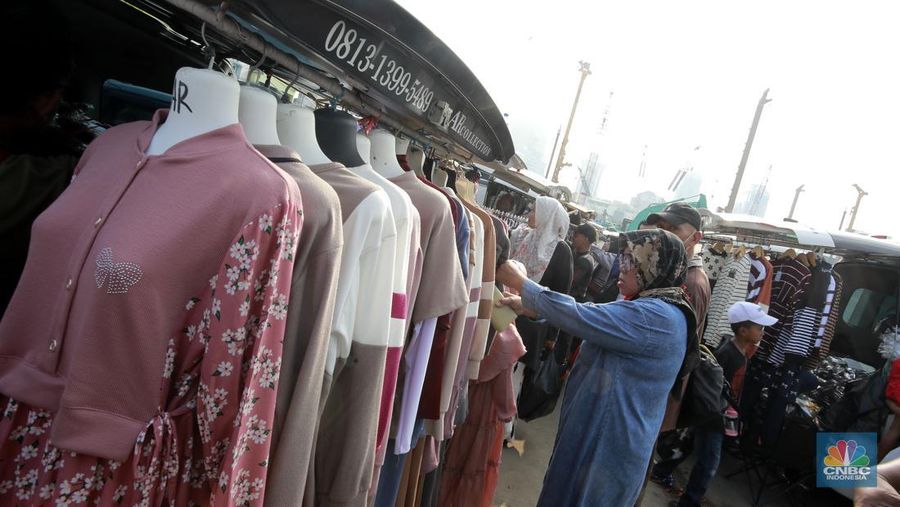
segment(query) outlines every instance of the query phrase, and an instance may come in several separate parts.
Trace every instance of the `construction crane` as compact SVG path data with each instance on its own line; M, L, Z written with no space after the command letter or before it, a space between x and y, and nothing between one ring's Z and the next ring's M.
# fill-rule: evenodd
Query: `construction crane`
M754 215L757 213L759 206L766 191L769 180L772 170L773 165L771 163L768 168L766 176L761 186L758 187L756 193L752 198L750 204L749 214Z
M571 163L565 162L567 146L571 129L581 94L584 82L589 74L591 74L589 62L579 61L579 71L581 75L574 102L572 107L567 125L561 143L556 165L551 178L554 183L558 183L560 170L565 166L571 165Z

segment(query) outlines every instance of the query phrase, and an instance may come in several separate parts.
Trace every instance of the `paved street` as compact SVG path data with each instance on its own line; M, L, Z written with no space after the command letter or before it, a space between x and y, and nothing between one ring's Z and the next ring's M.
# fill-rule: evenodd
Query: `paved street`
M520 457L515 449L504 448L499 484L494 498L494 506L527 507L536 505L557 429L560 404L552 415L527 423L519 421L517 429L517 439L525 439L524 454ZM724 479L723 474L737 469L737 461L725 460L709 491L704 505L712 507L748 507L752 505L747 476L742 474L730 479ZM786 497L763 499L762 505L774 507L796 507L800 505L808 505L818 507L833 506L850 506L850 501L844 501L829 491L805 503L792 502ZM666 507L674 498L662 488L651 482L645 495L642 507ZM682 486L687 483L691 461L680 466L676 473L676 478Z

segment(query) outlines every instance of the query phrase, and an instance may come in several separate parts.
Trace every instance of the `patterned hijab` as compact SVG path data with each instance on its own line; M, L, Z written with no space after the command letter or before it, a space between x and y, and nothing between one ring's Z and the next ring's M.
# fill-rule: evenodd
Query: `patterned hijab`
M510 258L522 262L526 269L529 278L535 282L539 282L547 268L558 243L564 240L568 231L569 221L568 215L562 205L555 199L541 195L536 198L535 217L535 228L532 229L522 225L511 233L512 249Z
M682 242L676 235L660 229L626 232L619 237L620 254L630 254L637 272L640 291L635 299L646 298L656 298L678 307L687 319L686 354L676 379L681 379L696 367L699 362L699 338L696 333L696 318L693 308L689 303L685 292L682 287L688 266L688 259ZM681 397L681 381L676 381L671 392L678 401Z

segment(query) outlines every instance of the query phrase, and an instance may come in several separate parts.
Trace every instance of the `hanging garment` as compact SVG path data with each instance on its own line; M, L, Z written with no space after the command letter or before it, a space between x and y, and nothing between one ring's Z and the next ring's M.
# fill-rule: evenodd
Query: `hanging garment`
M419 275L420 286L412 302L412 322L419 325L407 348L401 374L404 381L404 388L399 411L395 405L395 419L397 423L395 451L400 454L408 453L411 447L413 426L421 395L422 385L434 335L434 327L437 317L449 314L455 309L467 304L468 298L465 281L458 266L458 259L451 211L444 196L422 182L411 172L390 180L409 194L421 217L420 243L422 254L421 271ZM420 325L431 319L435 319L435 323L426 326Z
M807 287L797 292L795 299L795 311L791 318L791 327L782 327L777 341L767 358L771 364L781 365L789 355L804 360L809 357L811 351L818 338L822 312L828 296L832 280L830 271L820 271L813 272L809 278L810 282Z
M771 303L774 277L774 267L769 261L769 260L763 257L761 259L767 271L766 277L762 284L761 289L756 301L767 313Z
M377 438L377 452L383 456L382 451L387 442L395 395L398 373L404 345L409 326L408 309L410 270L409 255L413 242L418 243L418 229L420 225L420 218L418 212L412 204L408 194L379 174L369 164L350 169L356 174L384 190L390 200L397 236L397 253L394 257L394 271L392 295L391 324L384 381L382 389ZM415 230L416 237L411 236ZM376 456L376 462L381 462Z
M510 420L516 411L512 380L512 369L518 358L525 353L525 348L514 326L510 325L507 329L496 334L489 354L485 357L477 380L472 383L469 390L470 410L464 424L457 429L454 437L449 443L437 505L448 506L490 506L498 482L504 436L504 422Z
M315 485L313 492L308 485L305 495L320 504L364 505L373 472L381 398L391 329L391 312L397 237L389 198L381 188L356 175L337 162L310 166L312 171L335 190L340 200L343 225L343 246L334 315L326 363L325 398L318 429L313 474Z
M272 448L265 498L267 505L299 505L302 500L312 457L324 378L326 358L333 318L343 244L343 230L339 197L333 188L300 162L299 155L288 147L271 146L255 146L258 151L275 163L296 181L301 191L306 212L295 261L283 348L283 355L272 437Z
M467 372L468 379L473 380L478 378L478 372L482 360L485 355L492 311L496 269L496 235L491 215L480 208L470 203L466 203L467 207L481 219L485 228L485 234L482 271L482 287L480 298L474 338L468 355Z
M713 249L711 245L705 249L701 255L704 270L708 277L712 286L714 286L725 264L727 263L729 256L726 252L719 252Z
M763 257L757 257L751 253L751 270L746 301L755 303L763 307L767 312L771 297L771 283L773 278L772 265Z
M467 367L472 346L475 335L481 296L484 264L483 231L481 227L482 222L478 216L473 214L473 218L479 226L479 241L474 252L476 263L470 285L470 299L466 309L466 315L460 349L450 394L451 396L448 411L445 415L443 425L445 438L452 436L454 426L458 420L457 413L461 404L465 404L468 382Z
M830 312L836 296L837 286L837 281L833 274L829 272L829 281L824 304L820 312L817 313L818 320L817 331L815 335L814 342L808 355L809 358L817 356L824 340L825 330L826 332Z
M22 279L0 328L0 402L5 409L0 424L0 484L15 486L1 496L0 504L66 502L148 504L224 503L261 504L267 469L257 465L268 458L294 259L302 221L298 186L251 147L237 123L182 141L157 157L144 154L167 111L157 111L152 121L115 126L89 146L76 169L75 182L34 223L29 257Z
M447 344L449 340L450 330L451 312L439 317L429 356L422 392L416 417L420 419L428 419L435 420L440 418L441 390L441 384L444 374ZM456 235L457 256L464 280L468 270L468 263L466 259L470 237L470 233L465 209L461 201L449 190L438 187L420 177L421 181L442 193L451 205Z
M707 316L707 322L703 337L703 342L712 348L717 348L721 342L724 336L732 334L728 318L728 310L734 303L746 300L750 271L751 260L749 255L743 255L739 257L729 257L723 266L715 286L712 291L711 301Z
M843 282L841 276L836 272L832 272L835 282L835 291L831 307L828 313L828 318L824 333L822 337L821 345L817 349L804 364L805 368L812 370L816 368L829 356L831 343L840 317L842 296Z
M445 415L450 406L454 389L460 366L465 366L468 355L461 359L462 350L466 341L470 347L474 331L475 319L477 315L477 305L480 298L480 290L473 292L472 289L475 284L481 284L481 274L484 249L484 232L481 220L474 214L467 211L467 216L471 223L472 234L470 243L471 247L469 256L471 263L467 282L470 292L470 302L464 307L455 311L451 320L451 333L446 354L440 393L441 409L441 421L430 419L425 421L426 434L433 436L440 440L444 440L452 431L452 425L447 427ZM472 323L467 337L467 316L474 303L475 307L472 317Z
M772 298L768 314L778 319L775 324L765 329L763 339L755 356L760 360L767 360L782 330L792 328L793 316L797 307L797 295L804 290L809 283L810 270L795 258L782 258L772 263L774 271L772 290Z

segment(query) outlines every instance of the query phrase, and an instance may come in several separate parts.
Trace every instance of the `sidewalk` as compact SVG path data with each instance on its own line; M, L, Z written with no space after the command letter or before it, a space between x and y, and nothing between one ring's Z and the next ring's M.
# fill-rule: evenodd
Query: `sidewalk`
M515 449L506 448L503 452L499 483L494 498L494 506L519 507L528 507L536 505L555 438L558 422L560 402L556 411L549 416L527 423L519 421L517 427L517 439L524 440L524 454L520 457ZM736 470L738 465L734 460L726 461L723 456L723 462L704 502L704 506L715 507L752 507L751 495L746 475L739 475L730 479L724 478L723 474ZM655 484L650 483L644 496L642 507L665 507L676 498ZM830 492L824 492L806 504L817 507L838 506L849 506L850 502L843 500ZM787 496L768 500L764 498L762 505L774 507L798 507L805 504L789 501ZM692 461L688 461L676 470L676 479L681 486L687 483Z

